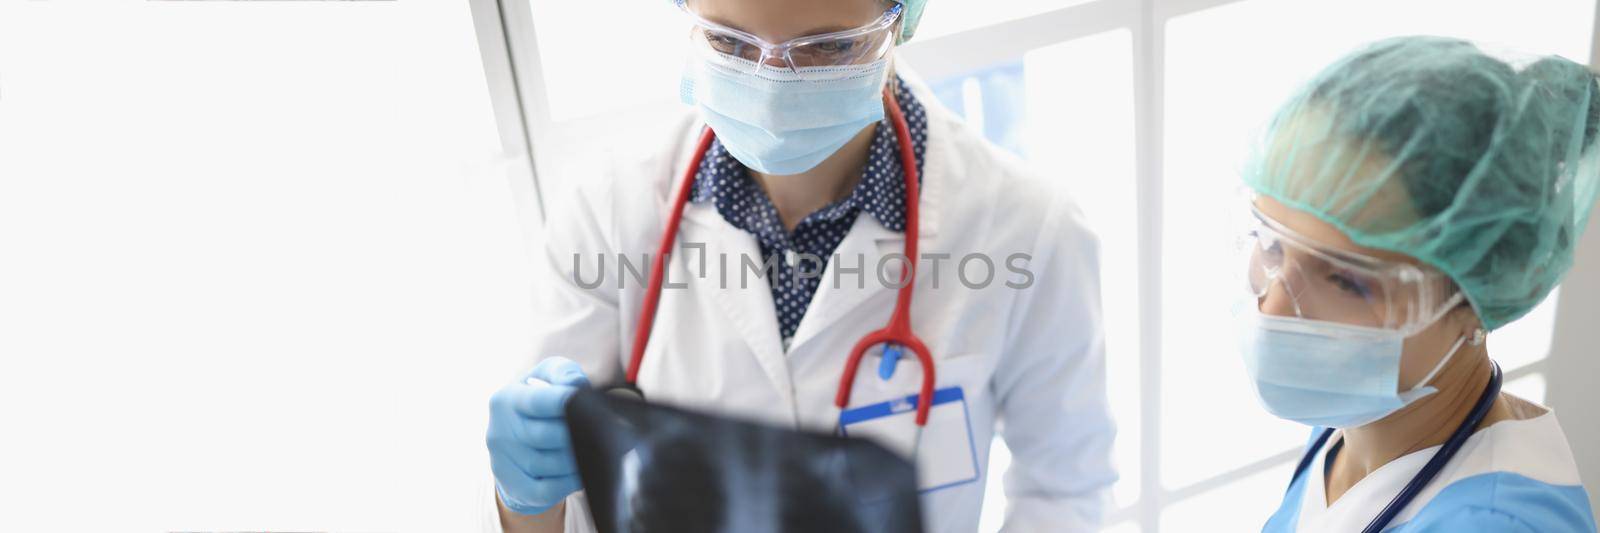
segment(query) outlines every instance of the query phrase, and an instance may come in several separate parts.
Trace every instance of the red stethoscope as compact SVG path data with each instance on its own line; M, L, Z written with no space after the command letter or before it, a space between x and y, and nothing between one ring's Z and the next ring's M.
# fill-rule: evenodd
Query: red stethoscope
M933 360L926 346L911 330L910 316L915 270L915 259L905 261L902 270L903 285L899 288L896 303L888 323L884 328L868 333L855 344L847 361L835 398L835 405L842 410L848 405L855 375L861 360L868 349L879 344L898 345L910 349L916 356L923 370L915 422L920 427L926 425L934 392L935 372ZM666 257L672 248L682 215L692 191L694 179L715 134L708 127L700 136L697 147L681 181L657 253L652 259L647 289L634 339L624 387L641 396L637 383L638 374L649 339L663 284ZM905 207L906 219L904 252L905 258L917 258L919 184L918 172L908 125L892 91L885 87L884 96L898 139L906 191Z

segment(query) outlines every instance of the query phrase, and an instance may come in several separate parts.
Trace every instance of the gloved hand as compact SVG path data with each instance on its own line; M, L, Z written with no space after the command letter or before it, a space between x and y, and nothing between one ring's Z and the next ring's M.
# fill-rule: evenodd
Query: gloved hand
M565 402L580 387L589 387L588 380L577 363L561 357L551 357L540 362L527 376L502 388L493 395L490 402L490 420L486 438L499 498L506 507L520 514L541 514L581 487L570 445L570 437L562 415Z

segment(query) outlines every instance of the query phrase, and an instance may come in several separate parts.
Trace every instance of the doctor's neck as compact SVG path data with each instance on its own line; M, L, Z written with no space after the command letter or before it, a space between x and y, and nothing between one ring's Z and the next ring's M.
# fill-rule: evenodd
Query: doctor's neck
M769 175L750 170L751 175L764 190L777 210L786 231L793 231L797 224L808 215L850 194L863 175L871 143L879 123L873 123L859 132L842 147L814 168L795 175Z
M1429 384L1438 391L1378 421L1362 426L1343 429L1342 434L1345 443L1335 463L1335 468L1354 475L1357 480L1387 463L1407 454L1442 444L1470 414L1491 378L1493 367L1485 346L1462 345L1460 350ZM1488 415L1477 430L1509 417L1509 410L1503 398L1497 398Z

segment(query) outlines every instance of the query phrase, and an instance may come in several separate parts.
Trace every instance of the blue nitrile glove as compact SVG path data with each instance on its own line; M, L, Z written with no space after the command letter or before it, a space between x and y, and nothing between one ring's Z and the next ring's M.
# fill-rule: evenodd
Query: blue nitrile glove
M566 358L552 357L542 361L526 376L497 391L490 400L490 420L486 439L499 498L506 507L518 513L532 515L544 512L581 487L570 445L570 437L562 415L565 402L580 387L589 387L589 382L578 364Z

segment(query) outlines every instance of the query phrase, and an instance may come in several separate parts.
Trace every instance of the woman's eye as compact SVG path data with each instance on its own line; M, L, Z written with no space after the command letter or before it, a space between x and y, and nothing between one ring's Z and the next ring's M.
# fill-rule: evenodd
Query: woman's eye
M852 41L832 41L815 44L815 46L818 51L829 54L843 54L855 48L856 43Z
M1332 273L1327 276L1328 281L1333 284L1340 290L1357 297L1366 298L1371 295L1371 290L1364 284L1347 275L1340 273Z
M741 43L739 40L728 36L707 32L704 37L713 47L726 52L730 52L738 48Z

